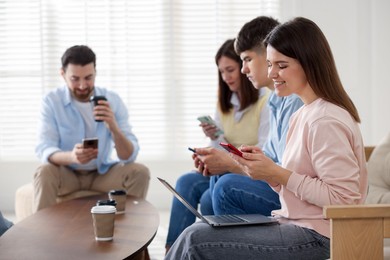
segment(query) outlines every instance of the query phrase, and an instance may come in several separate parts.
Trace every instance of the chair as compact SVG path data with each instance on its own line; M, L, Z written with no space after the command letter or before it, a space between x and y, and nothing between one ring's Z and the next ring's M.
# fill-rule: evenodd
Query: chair
M390 204L367 204L365 205L333 205L325 206L323 210L323 214L325 218L330 219L331 231L330 243L331 251L331 259L335 260L356 259L384 259L384 238L390 238ZM365 147L366 157L367 162L375 147Z
M375 147L376 146L365 146L364 150L365 149L366 162L367 161L368 161Z

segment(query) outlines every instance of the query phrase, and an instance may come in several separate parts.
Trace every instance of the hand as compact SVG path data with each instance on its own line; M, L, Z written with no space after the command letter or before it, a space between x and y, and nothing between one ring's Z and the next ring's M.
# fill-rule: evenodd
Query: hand
M197 169L201 164L203 164L201 160L199 159L197 154L195 153L192 154L192 158L194 161L194 165Z
M240 170L232 159L227 152L210 147L208 148L196 148L197 155L199 156L199 160L204 164L204 167L208 172L207 176L211 175L215 175L222 174L228 172L234 172L238 173Z
M82 145L83 144L76 144L73 149L71 153L71 155L73 163L80 164L85 164L92 160L93 159L97 158L98 153L98 149L90 148L88 148L84 149Z
M262 150L257 146L249 146L243 145L239 147L239 150L243 151L241 152L252 153L262 153Z
M204 164L201 160L197 154L198 153L193 153L192 158L194 161L194 165L197 169L197 171L201 173L205 176L209 176L209 174Z
M198 126L201 126L204 133L204 134L212 140L216 140L217 139L216 135L215 135L218 130L218 127L212 124L204 123L202 123Z
M256 153L251 153L243 152L243 158L240 157L233 154L229 154L235 161L242 171L252 178L258 180L262 180L268 182L272 186L282 185L286 185L291 174L291 171L283 168L274 163L271 159L264 155L260 149L253 149L253 147L246 147L250 150ZM247 149L243 147L242 151Z

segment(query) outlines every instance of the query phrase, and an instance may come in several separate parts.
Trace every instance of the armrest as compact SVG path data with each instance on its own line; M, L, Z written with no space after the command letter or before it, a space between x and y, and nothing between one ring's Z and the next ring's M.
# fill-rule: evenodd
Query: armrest
M375 148L375 146L366 146L364 147L365 151L366 161L368 161L372 153Z
M361 218L390 218L390 204L363 204L361 205L332 205L324 206L323 211L323 215L327 218L332 219L336 218L338 219Z
M331 205L323 207L323 213L324 217L330 219L331 229L331 259L335 260L340 259L383 259L384 252L383 249L383 239L390 236L390 204L375 204L367 205Z

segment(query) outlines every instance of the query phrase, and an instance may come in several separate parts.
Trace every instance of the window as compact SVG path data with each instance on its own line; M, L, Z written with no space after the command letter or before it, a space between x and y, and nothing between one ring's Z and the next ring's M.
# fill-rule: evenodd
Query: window
M109 88L119 93L127 105L134 131L140 141L141 149L139 158L146 159L168 160L172 158L179 159L184 156L188 157L186 150L187 146L203 146L209 144L198 125L197 116L205 114L213 115L215 111L217 88L217 70L214 60L215 51L228 38L233 38L244 23L259 15L268 15L278 18L279 5L277 0L236 0L216 1L204 0L182 1L147 0L141 1L117 0L69 0L65 1L43 0L0 0L0 160L27 159L35 159L34 150L36 139L36 122L39 116L41 100L45 93L64 84L59 72L60 66L60 58L66 48L76 44L87 44L94 50L97 56L97 72L96 85Z

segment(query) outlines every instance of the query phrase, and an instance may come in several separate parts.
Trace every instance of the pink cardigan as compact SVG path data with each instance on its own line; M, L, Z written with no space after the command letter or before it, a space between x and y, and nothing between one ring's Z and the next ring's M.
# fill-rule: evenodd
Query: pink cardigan
M363 204L367 191L367 173L363 142L358 123L356 123L347 111L340 107L319 98L310 104L302 107L291 117L289 131L287 137L287 142L282 162L283 167L293 172L286 186L278 186L273 188L280 194L281 209L273 211L273 215L281 217L280 221L294 224L312 229L325 236L330 237L329 220L324 219L322 209L323 205L338 204Z

